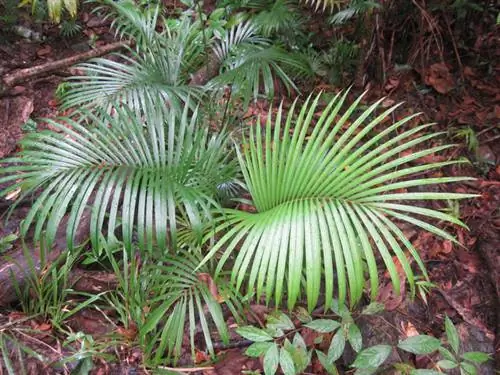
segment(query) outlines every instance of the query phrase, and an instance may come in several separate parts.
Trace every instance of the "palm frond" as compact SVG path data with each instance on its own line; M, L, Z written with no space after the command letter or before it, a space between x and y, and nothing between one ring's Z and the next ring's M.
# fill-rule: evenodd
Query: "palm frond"
M216 331L221 341L227 344L229 340L229 333L224 316L221 303L227 303L231 310L237 313L237 309L233 309L238 300L233 296L223 293L221 287L211 278L208 267L203 267L195 271L200 262L200 258L194 254L183 252L182 255L165 258L161 264L153 264L142 270L146 278L154 278L154 282L161 287L161 292L155 299L151 310L146 316L143 324L139 332L140 337L150 336L157 337L158 344L151 354L153 363L159 364L164 360L168 361L172 359L176 360L180 355L183 342L185 337L189 338L192 357L195 358L195 336L201 336L209 354L214 358L213 331ZM226 295L227 300L223 301L222 294ZM150 343L155 344L155 340Z
M295 28L299 25L300 21L298 14L294 10L294 4L287 0L273 1L271 6L266 9L264 9L256 15L253 19L254 24L258 27L260 32L265 36L270 36L276 33L281 32Z
M323 12L328 9L328 11L333 12L334 8L339 8L349 2L349 0L302 0L305 4L311 6L316 11L320 10Z
M214 53L220 62L224 61L235 49L244 45L269 45L270 41L258 35L256 26L252 22L248 21L234 26L231 29L227 30L224 36L213 48Z
M345 8L332 15L329 19L330 24L343 24L355 17L355 16L369 12L376 8L382 8L382 5L375 1L367 0L352 0L350 4Z
M123 62L119 62L104 58L99 58L78 66L84 75L71 77L68 83L68 88L62 99L62 109L73 107L78 108L84 107L89 108L95 107L108 108L115 103L124 103L138 113L143 113L144 109L159 102L181 112L185 103L189 102L194 106L199 102L202 96L202 91L198 87L185 85L181 77L181 63L177 55L174 59L168 50L164 49L154 53L149 53L143 56L136 55L134 59L123 55L119 55Z
M411 178L413 174L433 170L456 162L428 163L410 167L406 164L450 147L450 145L440 145L415 151L440 134L423 134L428 125L423 125L407 130L403 128L415 115L404 118L385 128L380 127L381 122L395 110L396 106L377 114L381 99L354 117L360 109L361 96L342 114L347 93L338 95L328 104L312 129L312 123L321 96L309 98L295 119L296 102L286 116L280 108L275 116L269 115L264 131L258 126L253 127L238 154L245 180L257 211L253 214L236 210L226 210L215 230L221 236L204 261L223 249L218 269L222 267L232 253L238 249L232 267L232 279L238 289L246 280L249 290L256 290L257 298L264 294L268 303L273 296L277 306L285 295L291 310L304 289L309 309L316 307L320 293L324 293L328 307L336 294L342 302L349 296L352 303L359 301L363 292L367 269L372 299L378 294L378 271L375 253L379 253L396 290L400 290L400 279L394 258L398 261L413 291L414 285L414 273L407 252L422 273L427 274L417 251L391 219L405 221L445 238L455 241L453 237L434 225L415 216L463 225L458 219L444 213L414 205L413 201L468 198L473 195L435 192L412 192L411 187L439 184L467 180L465 177Z
M134 40L138 49L146 48L152 45L158 40L160 35L156 30L157 25L160 14L160 7L158 4L142 9L134 2L129 0L114 1L112 0L105 0L104 4L110 7L111 10L106 17L113 18L111 28L115 30L115 34L120 38Z
M251 99L256 100L262 94L269 99L274 97L277 87L277 78L289 93L292 90L298 90L292 79L284 68L293 69L296 71L307 71L308 67L305 65L303 60L275 46L265 47L254 45L248 45L237 50L238 52L230 55L226 58L222 66L220 74L210 81L206 86L211 89L220 88L230 85L233 96L237 96L242 98L245 105L247 105Z
M64 213L69 212L69 218L66 230L68 247L72 249L74 235L86 206L91 205L91 242L97 246L106 221L108 237L114 236L116 226L121 226L121 235L128 250L135 241L144 249L152 249L153 244L164 250L169 245L175 245L177 233L178 217L198 231L211 216L213 209L218 207L215 197L221 184L231 181L235 175L235 167L227 148L225 135L210 134L207 129L198 127L196 111L188 120L189 109L186 105L182 116L155 106L145 108L146 118L141 117L125 106L115 107L116 113L112 116L100 110L97 115L87 112L85 116L90 122L90 126L84 126L81 121L64 118L59 121L46 120L61 133L49 132L31 133L21 142L23 149L17 158L12 159L19 165L2 168L0 182L17 181L4 192L20 187L25 197L41 188L42 192L36 199L22 226L22 233L26 234L30 225L35 224L34 240L38 241L44 230L48 244L52 244ZM137 241L132 240L136 233Z
M123 55L117 55L119 59L98 58L86 63L78 65L83 74L69 78L67 93L62 97L62 107L96 107L107 108L112 103L123 103L142 114L147 106L163 101L166 105L177 110L181 113L185 102L189 102L195 107L202 95L202 91L199 87L186 85L186 79L193 66L197 66L197 62L203 50L199 36L188 19L184 17L175 28L166 28L163 36L151 37L155 40L143 47L140 52L129 49L130 57Z

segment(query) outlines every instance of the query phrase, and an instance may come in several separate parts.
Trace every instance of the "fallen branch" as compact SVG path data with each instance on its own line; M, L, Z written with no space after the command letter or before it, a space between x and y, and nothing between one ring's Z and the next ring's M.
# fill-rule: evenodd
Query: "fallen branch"
M5 75L2 80L6 87L10 87L20 82L25 81L28 79L56 71L60 69L68 67L82 61L101 56L130 45L130 42L117 42L115 43L107 44L97 48L66 58L60 60L52 61L32 67L18 70L12 73Z
M42 250L38 247L33 249L23 249L23 246L18 246L4 254L0 254L0 307L4 307L18 299L16 292L17 287L23 289L30 277L33 277L41 273L44 265L55 261L63 252L67 250L65 234L68 216L66 216L58 230L56 240L53 248ZM85 291L99 292L112 286L114 282L111 277L107 278L101 276L99 282L95 282L97 290L88 287L90 274L86 275L79 273L71 280L77 286ZM89 237L90 213L87 209L83 214L77 231L74 238L75 244L82 244ZM96 281L100 275L94 274L92 278Z

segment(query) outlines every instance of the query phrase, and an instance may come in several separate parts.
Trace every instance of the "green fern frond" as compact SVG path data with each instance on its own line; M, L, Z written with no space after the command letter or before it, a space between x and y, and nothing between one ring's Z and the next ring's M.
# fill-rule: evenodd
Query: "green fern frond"
M266 46L270 44L270 41L257 35L257 29L253 23L249 21L233 26L230 30L228 30L224 36L213 48L213 52L220 62L222 62L236 50L234 49L241 48L242 46L257 45L261 45Z

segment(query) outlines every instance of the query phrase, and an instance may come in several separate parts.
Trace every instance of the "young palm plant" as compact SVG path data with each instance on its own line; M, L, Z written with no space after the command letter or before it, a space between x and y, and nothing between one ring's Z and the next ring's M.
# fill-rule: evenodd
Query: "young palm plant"
M256 99L263 94L267 98L273 98L278 81L289 91L297 89L285 68L297 74L308 74L308 69L301 59L274 45L270 41L259 36L257 27L249 23L240 23L227 30L220 40L213 37L208 40L202 28L187 15L181 16L180 20L162 20L163 31L157 31L161 11L159 6L153 6L143 11L128 1L113 2L107 1L115 17L113 24L118 37L134 41L136 47L128 49L128 54L115 54L119 59L99 58L77 65L83 74L70 78L66 94L62 98L62 108L79 107L96 107L107 108L116 103L124 103L139 113L143 113L146 106L162 103L181 112L184 104L189 101L194 107L199 103L206 91L218 92L230 86L233 99L241 99L247 104L252 99ZM210 65L213 57L220 73L209 82L203 82L203 86L198 86L188 83L190 76L194 74L205 64ZM208 56L211 48L214 56Z
M210 268L204 265L198 272L194 272L201 259L199 254L190 252L185 249L177 254L157 257L151 256L130 258L125 248L122 253L122 265L118 262L107 246L106 252L119 282L119 287L106 297L111 307L116 309L125 328L129 329L133 322L137 328L137 342L143 349L147 365L155 367L166 362L176 361L181 355L185 338L189 338L192 358L195 359L195 340L200 335L210 355L215 356L213 341L215 331L219 340L227 344L229 340L229 333L224 314L223 307L232 313L235 318L240 321L241 305L233 292L222 284L218 285L210 276Z
M124 103L139 113L143 113L146 107L156 104L161 100L166 105L181 112L185 103L190 102L194 107L203 94L199 87L186 85L189 69L196 65L203 52L203 48L201 35L188 18L183 18L174 26L166 26L163 32L156 31L160 10L159 6L152 7L143 12L136 6L128 2L117 2L107 2L114 10L111 14L116 15L113 25L119 38L135 41L135 48L128 48L128 54L115 54L118 59L98 58L78 66L83 75L71 77L66 94L62 98L62 108L81 107L102 107L107 108L116 103Z
M458 162L452 161L407 165L418 159L452 147L446 144L414 151L439 135L422 133L431 125L422 125L405 130L403 126L417 115L406 117L389 126L380 124L398 107L392 107L377 115L381 99L359 114L362 95L342 113L347 93L338 95L330 102L312 127L320 96L308 99L295 119L295 103L286 116L281 107L275 116L269 114L264 132L258 124L250 129L250 134L237 149L240 166L257 212L251 213L227 208L216 224L217 241L203 261L222 251L217 270L221 271L231 255L235 253L232 269L232 279L238 290L245 280L250 291L256 290L257 299L264 295L268 303L273 297L277 306L286 295L289 309L293 308L303 292L310 310L316 306L322 293L325 297L325 306L329 307L336 294L341 301L349 297L354 304L362 297L367 270L372 298L378 294L378 271L375 253L379 252L396 290L400 291L400 280L395 259L399 262L412 289L415 280L411 262L404 250L409 253L422 273L427 274L417 251L393 221L405 221L455 242L454 238L443 230L418 217L438 220L464 226L457 218L435 210L414 205L414 201L461 199L472 195L435 192L416 192L406 190L411 188L467 180L467 177L415 178L411 176Z

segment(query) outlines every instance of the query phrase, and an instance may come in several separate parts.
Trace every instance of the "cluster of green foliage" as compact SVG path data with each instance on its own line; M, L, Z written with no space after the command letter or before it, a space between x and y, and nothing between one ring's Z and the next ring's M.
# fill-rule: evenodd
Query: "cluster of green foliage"
M477 366L489 360L491 356L482 352L468 352L460 353L460 343L457 330L449 318L445 317L445 328L447 339L446 345L436 338L428 335L415 335L400 341L396 347L390 345L380 344L363 349L363 339L360 331L347 307L335 301L332 305L331 310L339 319L313 319L306 310L300 310L297 316L301 326L296 326L288 316L280 312L275 313L268 316L265 328L257 328L253 326L245 326L237 329L238 334L254 343L247 348L245 354L250 357L263 357L264 375L272 375L278 373L279 368L284 375L293 375L303 373L311 362L313 351L328 374L339 375L335 362L343 355L347 342L357 355L351 366L357 375L370 375L377 372L395 349L399 349L417 355L430 355L438 351L442 359L434 363L434 369L416 369L410 365L403 363L397 363L393 365L401 374L414 375L437 375L442 374L447 370L459 369L462 375L478 375ZM306 328L314 331L318 334L312 347L308 347L300 332ZM384 308L374 303L365 308L360 314L372 315ZM331 337L327 353L313 348L317 345L323 343L326 337Z
M78 65L82 75L73 77L59 90L63 108L74 110L69 117L46 121L55 129L26 134L19 155L2 161L0 183L12 183L1 195L21 190L18 202L33 197L33 204L19 231L23 238L32 232L33 240L51 248L65 215L68 253L63 263L56 262L44 275L28 284L42 303L34 303L20 287L24 311L47 319L62 330L66 318L98 300L115 311L124 329L136 329L132 344L141 347L146 366L155 367L176 362L182 353L183 337L187 331L194 358L196 337L201 337L210 356L215 357L214 338L228 343L227 315L243 325L247 301L263 301L276 307L305 305L310 312L322 301L328 310L346 302L355 307L367 290L373 300L378 294L380 265L385 266L397 292L401 289L399 262L413 294L428 281L423 261L394 220L406 222L449 240L457 241L435 222L465 226L456 216L414 204L429 200L458 200L473 195L422 191L422 187L467 180L463 177L412 177L462 161L410 164L422 158L453 146L444 144L426 147L442 133L426 133L431 125L408 126L416 114L391 123L383 122L399 107L382 108L382 99L368 106L362 103L363 94L348 105L348 90L329 97L325 93L295 100L289 109L281 105L247 127L241 116L253 101L274 99L281 88L298 91L296 82L314 74L309 63L286 40L287 29L295 20L287 2L251 1L229 2L207 16L195 2L176 19L164 19L160 5L138 6L131 1L105 2L118 37L133 42L125 53ZM120 287L103 295L86 296L72 307L61 308L71 291L66 276L73 263L98 263L116 273ZM335 334L331 354L318 354L325 366L333 366L347 340L356 351L361 349L358 331L346 309L340 322L326 323ZM274 344L266 341L272 367L289 368L292 345L303 362L293 364L295 372L307 367L303 345L283 342ZM90 249L82 255L73 240L84 214L90 214ZM195 85L191 80L200 70L213 63L217 66L215 76ZM85 336L73 338L86 348L94 344ZM312 321L305 324L320 331L324 322ZM253 205L255 212L240 210L241 203Z

